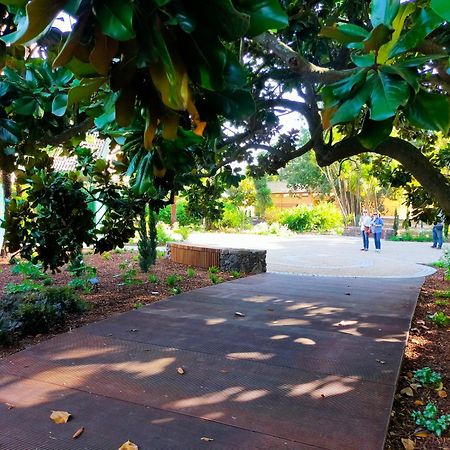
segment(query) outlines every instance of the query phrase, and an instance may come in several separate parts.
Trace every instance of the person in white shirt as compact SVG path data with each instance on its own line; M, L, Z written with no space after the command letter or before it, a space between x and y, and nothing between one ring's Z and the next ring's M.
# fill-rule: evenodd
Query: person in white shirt
M366 209L364 209L362 215L360 219L360 225L361 233L363 240L363 248L361 248L361 251L368 251L369 245L369 238L371 222L372 220Z

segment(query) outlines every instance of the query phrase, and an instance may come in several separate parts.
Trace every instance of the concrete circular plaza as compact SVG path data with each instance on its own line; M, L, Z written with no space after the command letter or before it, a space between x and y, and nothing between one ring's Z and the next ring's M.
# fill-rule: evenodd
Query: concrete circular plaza
M192 233L187 242L223 247L255 249L267 249L267 271L272 272L293 273L305 275L328 276L383 277L419 277L428 275L434 272L433 268L426 265L440 259L448 244L444 244L444 248L440 250L432 248L430 243L382 241L382 252L375 252L374 243L371 237L369 252L361 251L361 238L339 236L306 234L293 237L285 237L245 234L211 233Z

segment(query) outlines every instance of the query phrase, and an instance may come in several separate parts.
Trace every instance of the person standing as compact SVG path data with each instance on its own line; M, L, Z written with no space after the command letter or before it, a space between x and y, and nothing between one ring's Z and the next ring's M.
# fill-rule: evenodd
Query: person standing
M371 222L371 218L369 215L367 210L363 210L363 214L360 218L360 225L361 233L363 241L363 248L361 248L361 251L368 251L369 245L369 238Z
M375 247L376 251L379 252L381 251L381 244L382 230L384 223L378 212L375 212L372 217L371 226L371 230L373 234Z
M438 217L434 223L432 231L433 239L433 243L432 248L434 248L441 249L443 244L443 229L444 225L442 217L438 216Z

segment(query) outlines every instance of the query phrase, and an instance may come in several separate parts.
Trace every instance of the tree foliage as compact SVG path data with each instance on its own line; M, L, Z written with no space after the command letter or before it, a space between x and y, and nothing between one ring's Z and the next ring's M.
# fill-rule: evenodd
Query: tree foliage
M99 235L87 226L82 233L72 233L77 245L93 242L99 252L121 244L134 232L134 219L145 203L155 211L174 200L175 194L190 186L192 210L208 202L209 191L238 182L238 172L230 163L248 160L254 173L275 172L291 160L313 149L321 167L369 150L397 160L423 186L429 196L450 215L450 183L441 166L427 149L427 138L422 146L410 135L432 136L439 132L446 136L449 128L448 13L444 0L420 0L401 3L397 0L319 0L213 0L208 1L148 0L0 0L1 25L0 64L4 69L0 79L0 168L18 173L23 192L37 190L35 172L44 171L45 189L50 188L52 178L48 147L63 145L73 150L86 130L95 129L121 147L114 165L82 158L77 174L64 175L64 183L93 181L94 187L88 194L80 187L73 190L101 200L107 208ZM20 221L11 210L8 226L10 243L29 256L44 242L36 232L24 247L25 226L36 229L38 203L31 204L25 196L15 202L28 209L26 221ZM302 123L289 130L281 126L280 115L293 112L303 117L310 137L299 145ZM69 34L50 26L62 11L76 20ZM63 262L71 251L69 247L51 262L48 254L37 256L52 268ZM255 164L255 149L263 152Z

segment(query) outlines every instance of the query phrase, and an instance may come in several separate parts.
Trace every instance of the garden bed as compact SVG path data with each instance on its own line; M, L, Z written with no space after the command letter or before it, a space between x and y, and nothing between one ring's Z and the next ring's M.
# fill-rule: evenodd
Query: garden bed
M80 296L91 306L88 310L82 313L70 314L64 325L48 333L22 337L7 347L0 347L0 358L58 334L83 325L100 320L115 314L170 297L175 294L174 287L167 284L167 278L174 275L177 279L175 288L180 292L192 290L212 285L211 275L206 269L196 268L190 271L191 278L188 274L188 268L184 265L175 263L165 258L160 258L147 274L140 272L137 261L137 252L116 253L112 252L102 255L85 254L85 264L97 268L98 289ZM11 274L11 267L6 260L0 260L0 290L2 294L8 283L21 283L23 276ZM52 276L54 286L64 286L73 278L65 269L59 273ZM230 273L220 272L213 275L214 282L228 281L234 278ZM136 270L136 274L132 278L124 276L131 270ZM156 283L148 279L156 276Z
M436 293L450 291L450 281L445 279L443 269L439 269L436 273L428 277L422 287L413 319L395 396L390 425L385 450L423 449L430 450L438 450L450 449L450 430L445 431L441 437L436 437L433 433L428 433L421 427L415 424L411 417L412 411L423 411L430 402L436 405L439 411L439 415L450 414L450 368L450 326L437 326L429 317L435 313L441 311L448 315L450 314L450 298L440 297ZM413 377L415 371L427 367L442 375L442 386L438 384L431 387L417 386L418 382Z

